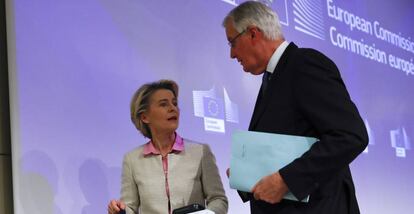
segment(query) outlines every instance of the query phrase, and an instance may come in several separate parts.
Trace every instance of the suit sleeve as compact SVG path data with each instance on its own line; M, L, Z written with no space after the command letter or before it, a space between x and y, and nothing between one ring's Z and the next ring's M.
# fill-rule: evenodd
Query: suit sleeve
M228 201L224 191L223 187L217 166L215 158L208 145L203 145L203 156L201 164L202 173L201 178L204 195L206 199L207 208L213 211L217 214L223 214L227 213L228 205Z
M140 203L138 188L137 184L135 182L133 175L132 167L132 163L128 155L128 154L124 156L122 171L121 193L121 201L125 202L126 208L126 213L129 214L137 214L139 209Z
M368 139L365 127L356 107L352 102L335 64L328 58L319 52L312 50L306 50L300 57L296 57L298 65L294 71L293 82L293 94L297 111L310 125L315 132L319 139L303 156L297 159L279 171L289 189L298 199L302 199L313 192L321 185L327 182L334 177L344 169L364 150L368 143Z

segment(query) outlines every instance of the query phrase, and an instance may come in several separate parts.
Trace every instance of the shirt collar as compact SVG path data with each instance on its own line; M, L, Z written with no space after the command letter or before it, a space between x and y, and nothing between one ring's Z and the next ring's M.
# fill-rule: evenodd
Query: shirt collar
M184 151L184 142L183 138L176 133L175 134L175 141L171 150L169 153L177 152L178 153L182 151ZM154 155L159 155L160 153L158 149L156 149L151 140L144 145L144 147L143 152L144 156L153 154Z
M289 44L287 41L283 41L275 51L271 57L267 66L266 71L267 71L273 74L274 71L282 55L286 49Z

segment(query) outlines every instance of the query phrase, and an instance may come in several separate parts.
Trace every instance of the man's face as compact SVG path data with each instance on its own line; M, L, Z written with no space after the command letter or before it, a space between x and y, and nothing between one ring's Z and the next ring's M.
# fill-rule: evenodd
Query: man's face
M251 33L250 29L246 29L246 30L240 33L235 29L232 22L228 22L226 29L226 35L229 42L231 58L236 59L242 66L244 71L256 75L261 74L263 70L259 64L257 55L255 53L255 44L254 39Z

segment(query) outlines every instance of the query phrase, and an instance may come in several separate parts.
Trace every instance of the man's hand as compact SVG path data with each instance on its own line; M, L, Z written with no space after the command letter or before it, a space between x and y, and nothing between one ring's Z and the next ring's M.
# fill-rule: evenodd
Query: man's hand
M126 206L125 205L122 201L116 200L111 200L108 205L108 214L118 214L121 210L125 210Z
M253 187L252 192L256 200L262 200L266 202L274 204L280 202L285 194L288 192L288 188L280 174L278 172L265 177L264 177Z

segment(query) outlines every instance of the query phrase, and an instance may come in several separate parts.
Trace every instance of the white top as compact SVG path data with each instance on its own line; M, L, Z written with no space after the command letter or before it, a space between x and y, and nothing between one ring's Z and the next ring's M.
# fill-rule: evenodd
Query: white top
M282 55L286 49L289 44L287 41L283 41L275 51L271 57L269 61L267 66L266 71L270 72L272 75Z

